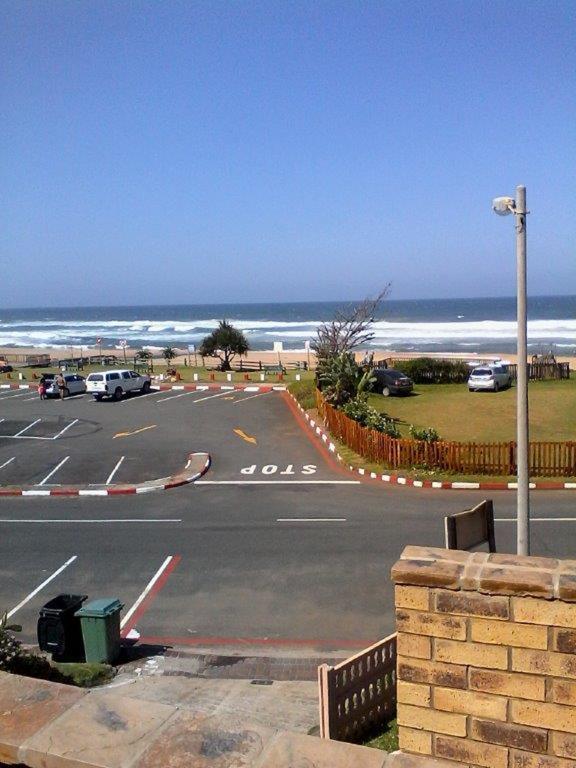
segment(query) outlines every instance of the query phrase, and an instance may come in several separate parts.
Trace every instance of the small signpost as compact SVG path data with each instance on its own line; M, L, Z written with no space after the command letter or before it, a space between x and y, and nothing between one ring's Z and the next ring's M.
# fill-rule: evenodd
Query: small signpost
M128 345L128 341L125 339L121 339L119 342L120 347L123 349L124 363L127 364L126 353L126 349Z
M195 344L189 344L188 346L189 356L193 354L194 356L194 367L197 367L197 355L196 348Z
M96 338L96 343L97 343L99 347L99 351L100 363L102 365L104 364L102 358L102 339L103 338L100 337Z
M474 548L487 544L490 553L496 552L494 525L493 501L489 500L484 500L471 509L445 517L445 534L446 548L469 551Z
M310 340L305 340L304 345L305 350L307 354L307 361L308 371L310 368Z

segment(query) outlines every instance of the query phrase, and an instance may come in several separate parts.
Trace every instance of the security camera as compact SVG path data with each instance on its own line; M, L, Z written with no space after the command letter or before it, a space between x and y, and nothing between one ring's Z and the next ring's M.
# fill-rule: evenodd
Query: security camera
M505 216L515 212L516 203L514 199L510 197L498 197L493 199L492 204L492 208L495 213L501 216Z

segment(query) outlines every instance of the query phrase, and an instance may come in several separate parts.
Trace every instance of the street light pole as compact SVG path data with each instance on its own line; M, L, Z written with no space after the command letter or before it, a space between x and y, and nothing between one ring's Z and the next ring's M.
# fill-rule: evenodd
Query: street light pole
M501 216L514 214L516 222L517 284L517 437L516 443L517 485L517 554L522 555L530 554L529 515L529 428L527 350L527 310L526 223L526 187L518 186L516 190L516 199L505 197L494 198L492 205L494 212Z
M526 217L526 187L518 186L516 190L516 203L514 212L516 223L517 287L517 486L517 554L522 555L530 555L529 481L529 423L528 400L527 343L527 316Z

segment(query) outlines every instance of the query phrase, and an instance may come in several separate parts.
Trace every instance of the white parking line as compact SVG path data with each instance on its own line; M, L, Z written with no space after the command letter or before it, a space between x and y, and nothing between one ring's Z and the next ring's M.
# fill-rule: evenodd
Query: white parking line
M79 557L75 555L68 560L50 576L37 587L7 614L7 617L10 618L27 603L47 585L61 573Z
M195 391L188 391L190 392L186 392L171 396L158 401L158 404L162 404L170 400L179 398L195 394Z
M36 485L40 486L44 485L47 481L49 479L67 462L70 457L68 455L39 483Z
M245 402L246 401L251 399L269 394L270 394L270 391L266 392L264 392L249 396L238 400L233 403L234 405Z
M12 457L1 465L0 464L0 469L4 468L5 467L15 460L16 457Z
M40 417L19 432L14 435L13 437L18 437L30 429L34 426L39 422L42 421Z
M167 557L135 602L124 616L120 625L121 629L124 627L139 606L151 590L171 562L174 556L172 555Z
M137 402L145 397L149 397L153 395L162 395L166 393L160 391L156 389L152 389L149 393L136 396L137 397L131 397L128 399L123 400L120 404L125 405L130 403ZM171 391L168 390L167 394Z
M360 480L219 480L196 480L193 485L261 485L274 484L297 485L340 484L350 485L355 484L361 484Z
M2 399L9 399L13 398L24 397L27 395L29 395L29 391L25 391L17 394L14 394L4 395L4 393L0 393L0 397L2 397Z
M530 522L576 522L576 517L530 517ZM495 522L507 522L516 523L517 521L515 517L513 518L495 518Z
M79 419L75 419L70 423L58 433L50 439L56 440L62 435L70 428L79 421Z
M219 393L215 395L212 395L205 397L199 399L194 401L194 404L208 400L220 397L227 395L229 395L229 391L224 391Z
M107 479L105 484L108 485L110 484L114 476L121 465L125 458L126 457L122 456L115 466L114 468Z

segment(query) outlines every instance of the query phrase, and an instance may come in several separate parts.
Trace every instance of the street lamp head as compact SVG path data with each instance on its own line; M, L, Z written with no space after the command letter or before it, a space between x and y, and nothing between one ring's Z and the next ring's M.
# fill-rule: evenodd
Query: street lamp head
M501 216L505 216L515 212L516 206L515 200L510 197L498 197L493 199L492 204L492 208L495 213Z

